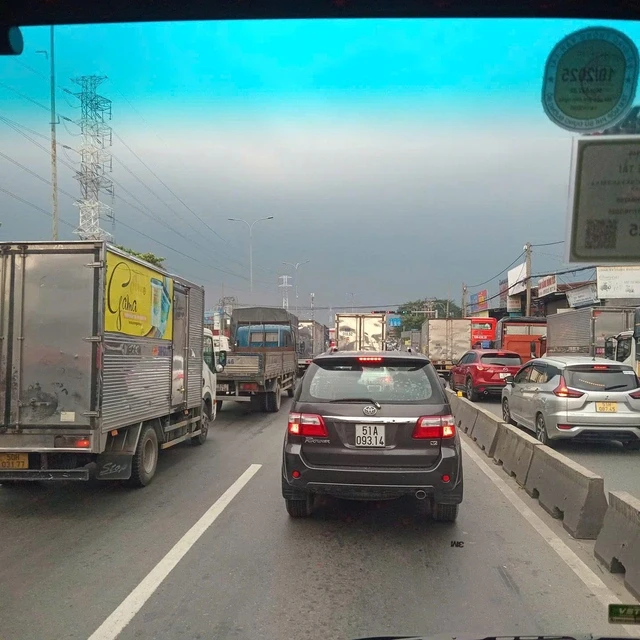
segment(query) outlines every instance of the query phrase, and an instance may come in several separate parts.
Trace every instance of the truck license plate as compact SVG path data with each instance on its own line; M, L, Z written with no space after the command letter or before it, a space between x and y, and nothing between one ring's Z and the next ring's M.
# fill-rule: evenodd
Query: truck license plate
M22 469L28 469L28 454L24 453L0 453L0 469L9 469L13 470Z
M384 447L386 442L385 435L385 425L356 425L355 434L355 441L356 447L376 447L380 448Z
M598 412L613 413L617 412L617 402L596 402L596 411Z
M229 388L229 385L227 384L217 384L216 386L216 390L219 392L228 392Z

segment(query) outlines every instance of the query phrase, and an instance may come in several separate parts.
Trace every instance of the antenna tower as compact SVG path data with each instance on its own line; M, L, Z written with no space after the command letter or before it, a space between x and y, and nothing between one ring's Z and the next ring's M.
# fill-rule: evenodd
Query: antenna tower
M97 93L97 88L107 77L91 75L72 79L81 89L76 95L81 101L81 117L78 123L82 134L80 150L81 165L75 176L80 185L81 197L75 204L79 209L79 225L75 232L81 239L94 240L103 240L110 239L112 235L101 227L103 217L115 220L110 206L100 201L101 193L109 196L113 195L113 183L109 177L112 170L112 158L110 150L112 143L112 130L110 125L112 101Z

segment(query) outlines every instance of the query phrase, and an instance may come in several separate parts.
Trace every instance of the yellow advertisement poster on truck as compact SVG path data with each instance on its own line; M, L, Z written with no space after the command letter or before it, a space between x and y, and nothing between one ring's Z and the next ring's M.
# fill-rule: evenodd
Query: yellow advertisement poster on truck
M106 270L105 330L132 336L171 340L173 336L173 281L164 275L108 250Z

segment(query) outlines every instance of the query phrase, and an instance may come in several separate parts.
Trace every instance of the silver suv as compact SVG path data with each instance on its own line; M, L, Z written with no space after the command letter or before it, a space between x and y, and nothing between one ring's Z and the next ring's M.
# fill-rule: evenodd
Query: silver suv
M506 385L502 392L502 413L505 422L520 425L535 432L537 440L548 445L557 440L566 439L618 441L627 449L640 450L640 383L632 367L605 359L580 356L549 356L530 361L513 377L507 378Z

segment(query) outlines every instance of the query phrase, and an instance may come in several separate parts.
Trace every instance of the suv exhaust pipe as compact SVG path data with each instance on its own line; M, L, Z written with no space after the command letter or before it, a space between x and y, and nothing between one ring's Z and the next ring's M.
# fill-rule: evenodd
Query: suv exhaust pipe
M418 490L415 495L415 497L419 500L424 500L426 497L426 492L423 490Z

